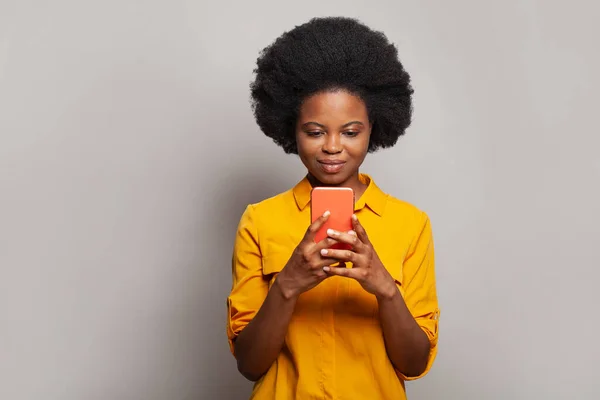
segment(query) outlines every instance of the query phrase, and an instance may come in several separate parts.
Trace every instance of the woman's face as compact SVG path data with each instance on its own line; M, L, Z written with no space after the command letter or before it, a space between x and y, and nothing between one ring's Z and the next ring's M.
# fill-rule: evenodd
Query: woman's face
M358 171L368 151L371 128L365 103L359 97L342 90L319 93L307 98L301 106L296 126L296 137L299 156L311 176L323 185L334 186L351 186L358 177Z

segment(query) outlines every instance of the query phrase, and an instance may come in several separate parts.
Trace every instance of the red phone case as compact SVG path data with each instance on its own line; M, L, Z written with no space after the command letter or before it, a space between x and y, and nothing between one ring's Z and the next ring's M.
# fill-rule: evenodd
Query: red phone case
M354 193L351 188L343 187L314 187L311 192L311 221L313 222L324 214L325 211L330 211L330 215L323 227L319 230L315 236L315 242L319 242L328 236L326 232L329 228L342 232L347 232L352 230L352 216L354 212ZM339 243L330 247L336 249L351 249L349 245Z

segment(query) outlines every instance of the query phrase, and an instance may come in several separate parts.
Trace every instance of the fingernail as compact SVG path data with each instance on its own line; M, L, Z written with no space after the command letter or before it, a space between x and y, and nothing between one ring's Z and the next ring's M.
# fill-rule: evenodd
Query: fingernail
M336 234L334 230L332 229L328 229L327 232L328 235L334 235Z
M356 235L356 232L352 230L351 229L348 233L351 235Z
M323 269L323 271L328 272L330 271L330 267L326 266L324 266Z
M328 210L324 212L323 217L328 217L330 215L330 211Z
M322 255L326 255L328 254L328 250L326 249L322 249L321 252Z
M356 221L359 219L357 217L356 214L353 214L352 217L353 220Z

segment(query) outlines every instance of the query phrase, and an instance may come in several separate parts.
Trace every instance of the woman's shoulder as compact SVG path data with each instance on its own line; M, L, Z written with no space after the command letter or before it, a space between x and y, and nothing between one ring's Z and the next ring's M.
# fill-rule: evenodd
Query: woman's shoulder
M295 205L295 201L292 188L287 190L263 199L259 201L247 204L244 212L244 216L250 216L256 221L268 216L271 217L275 216L288 209L290 206Z
M406 200L401 199L388 194L388 196L385 213L389 218L404 220L404 223L409 222L418 225L423 225L430 219L426 211L412 203Z
M292 188L287 190L248 205L253 208L255 212L262 213L270 213L275 212L279 209L286 208L294 204L294 197Z
M297 244L298 239L298 235L302 235L304 228L304 215L297 206L295 198L292 190L288 190L256 202L248 204L240 219L238 230L248 230L252 232L259 246L267 246L260 251L267 252L272 251L273 247L282 248L286 243Z

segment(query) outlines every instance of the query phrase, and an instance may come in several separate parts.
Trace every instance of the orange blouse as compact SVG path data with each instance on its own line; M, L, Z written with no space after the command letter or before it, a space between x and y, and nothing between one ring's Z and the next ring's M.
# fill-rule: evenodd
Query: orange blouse
M420 378L429 371L437 353L439 311L436 290L434 267L434 251L431 227L428 216L417 208L382 192L368 175L361 174L360 179L369 185L355 205L355 211L382 262L395 280L411 314L429 338L431 347L427 369L419 376L405 376L395 369L387 355L378 313L378 305L375 297L367 292L353 279L335 276L329 278L299 297L286 334L284 346L269 370L254 386L251 399L280 399L285 400L302 399L406 399L404 381ZM249 205L241 218L235 240L233 256L233 284L228 300L228 315L227 332L231 350L235 354L234 340L259 310L277 273L282 270L310 224L310 182L305 178L292 189L257 204Z

